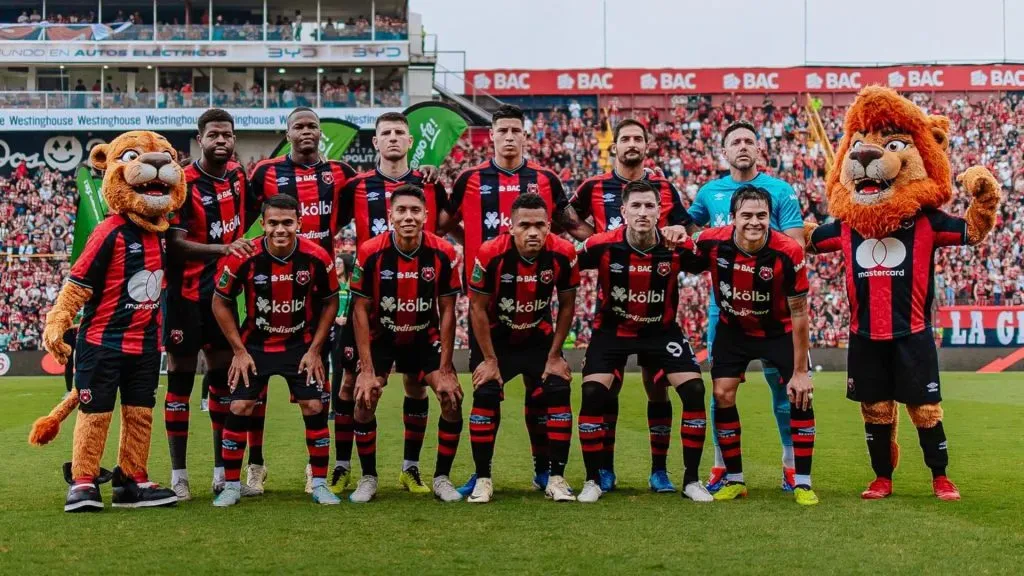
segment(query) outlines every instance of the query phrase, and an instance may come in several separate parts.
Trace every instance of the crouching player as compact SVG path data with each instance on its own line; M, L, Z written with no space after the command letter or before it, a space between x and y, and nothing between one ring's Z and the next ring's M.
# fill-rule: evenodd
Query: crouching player
M438 445L433 490L436 497L446 502L459 501L462 497L449 480L463 425L461 411L462 393L452 362L455 327L455 300L462 287L455 265L456 256L453 245L423 229L427 214L424 192L417 185L404 184L392 190L389 211L392 232L378 235L359 247L350 287L353 298L352 321L359 363L355 386L354 436L363 475L349 498L354 503L368 502L376 495L378 483L376 465L376 408L393 363L398 372L426 382L434 391L441 405L441 417L438 423Z
M328 333L337 312L339 286L332 256L313 241L298 236L300 212L297 199L281 194L265 199L262 210L264 237L256 241L252 255L227 257L217 285L212 306L215 318L234 352L228 374L231 397L230 411L222 435L222 457L225 468L225 488L214 501L214 506L225 507L237 504L240 498L240 472L246 445L249 418L273 374L282 376L300 407L305 426L305 435L313 481L312 501L321 504L339 504L340 500L327 488L326 477L330 448L327 415L321 400L326 380L325 371ZM237 295L245 293L245 321L240 335L232 310ZM323 306L313 305L319 300Z
M681 398L683 409L681 432L684 465L683 496L699 502L710 502L712 498L697 477L705 439L706 421L703 381L691 348L677 321L678 277L681 271L697 270L701 265L688 238L675 249L666 248L657 226L660 213L658 192L646 180L631 181L622 189L622 211L625 227L588 237L579 256L580 269L599 269L598 281L604 296L594 324L593 336L586 354L583 372L582 399L578 427L587 478L578 498L582 502L595 502L601 497L600 470L606 466L604 448L604 415L616 371L625 365L629 355L637 354L639 365L653 374L655 383L674 387Z
M713 495L716 500L729 500L746 496L741 454L741 426L736 404L736 393L750 360L765 359L779 370L780 383L785 385L790 402L791 431L795 460L795 500L800 505L815 505L819 502L811 487L811 465L815 433L815 425L812 404L813 386L809 376L808 357L809 338L807 308L808 283L802 248L795 240L770 228L771 196L763 189L744 185L733 194L731 205L732 225L705 230L696 237L697 254L711 273L712 283L720 310L711 366L715 400L715 430L726 467L725 485Z
M473 372L473 404L470 420L470 436L477 479L468 503L487 503L492 497L491 463L500 419L504 383L521 374L528 390L541 383L546 406L546 425L550 467L544 493L555 502L576 500L563 477L571 440L572 416L570 405L570 369L562 354L562 347L574 319L576 290L580 282L575 249L571 243L551 233L548 208L543 198L536 193L523 193L511 204L511 226L510 231L482 244L475 261L470 283L470 317L472 325L470 348L470 368ZM558 289L558 319L553 328L549 301Z

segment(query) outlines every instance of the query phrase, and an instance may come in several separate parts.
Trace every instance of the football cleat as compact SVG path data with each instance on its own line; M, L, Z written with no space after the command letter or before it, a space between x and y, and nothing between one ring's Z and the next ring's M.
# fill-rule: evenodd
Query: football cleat
M225 486L224 488L213 501L213 507L229 507L238 504L242 496L240 489L233 486Z
M78 484L70 486L68 491L64 508L64 512L78 512L101 511L104 506L100 492L96 484L88 483L90 484Z
M713 494L720 490L725 484L726 467L712 467L711 469L710 476L706 484L706 488L709 493Z
M399 485L407 490L411 493L417 495L422 495L431 494L432 490L423 483L420 474L418 467L412 466L401 473L399 477Z
M350 470L340 465L336 465L332 471L330 490L336 494L340 494L351 485L352 478Z
M550 476L545 489L545 496L556 502L562 502L575 501L576 497L574 496L570 487L564 477L560 476Z
M532 483L533 489L540 491L545 491L550 476L550 472L542 472L534 476Z
M799 485L794 487L793 493L797 504L807 506L819 504L819 499L815 493L809 486Z
M457 489L460 495L464 497L468 497L474 490L477 479L477 475L473 473L464 484Z
M325 484L321 484L313 488L312 495L312 499L314 503L322 505L337 505L341 503L341 500L334 494L330 490Z
M592 480L587 480L583 486L580 493L577 498L577 502L588 503L594 503L599 500L603 493L602 489L598 483Z
M135 508L154 507L174 505L179 499L171 489L161 487L156 483L146 481L140 482L126 476L118 466L114 471L112 482L113 486L112 507L127 508Z
M714 493L713 498L716 500L731 500L747 497L747 489L744 483L738 482L727 482L721 489Z
M212 478L211 487L212 492L215 496L220 494L223 490L225 486L225 481L223 475L218 476L215 472Z
M305 477L305 485L304 489L305 493L309 494L313 494L313 481L311 465L307 464L304 471Z
M433 494L439 499L444 502L454 502L462 500L463 496L454 486L448 476L438 476L433 479ZM474 493L477 481L474 479Z
M493 486L491 478L478 478L476 485L471 495L467 498L467 502L472 503L489 503L493 495Z
M945 476L939 476L933 480L933 490L935 494L940 500L947 501L957 501L961 499L960 493L957 487Z
M187 501L191 499L190 486L187 478L180 478L172 487L172 489L179 501Z
M658 493L671 493L676 491L676 488L669 478L666 470L657 470L659 471L652 472L649 478L649 487L651 491Z
M861 495L862 499L882 499L892 495L893 491L892 480L888 478L877 477L876 479L871 482L867 489L863 491Z
M614 471L606 469L601 469L599 472L599 487L603 493L613 491L617 486L617 480Z
M377 492L378 480L376 476L364 475L358 482L355 490L350 495L349 500L354 503L368 503L374 498Z
M796 486L795 475L795 468L783 467L782 474L781 489L786 492L792 492Z
M264 486L267 476L267 468L262 465L250 464L247 466L246 483L241 491L242 496L251 496L262 495L265 489Z
M698 481L694 481L685 485L682 492L682 497L690 499L695 502L711 502L715 499L709 491Z

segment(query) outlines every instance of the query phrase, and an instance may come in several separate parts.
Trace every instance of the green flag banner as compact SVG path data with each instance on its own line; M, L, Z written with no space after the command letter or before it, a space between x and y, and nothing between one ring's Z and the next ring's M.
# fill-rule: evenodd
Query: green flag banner
M74 237L71 258L71 263L75 262L85 246L88 237L96 226L106 217L108 209L106 202L101 193L102 180L93 177L89 168L82 165L78 170L76 177L78 191L80 196L74 230Z
M359 131L359 126L345 120L326 118L321 120L321 140L319 144L320 155L327 160L340 160L352 142L357 136ZM288 154L292 148L286 137L279 143L270 156L272 158Z
M410 168L415 169L422 165L433 166L440 166L468 127L468 122L456 108L446 104L431 101L416 104L406 109L404 113L408 119L413 139L413 147L409 153Z

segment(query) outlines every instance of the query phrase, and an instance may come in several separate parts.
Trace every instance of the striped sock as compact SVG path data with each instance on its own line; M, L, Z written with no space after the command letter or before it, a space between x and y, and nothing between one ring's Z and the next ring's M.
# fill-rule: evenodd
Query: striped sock
M226 482L239 482L241 470L246 448L247 430L249 426L249 417L230 413L226 419L223 434L221 452L225 472L224 478Z
M733 406L726 408L717 405L715 410L716 434L718 438L727 472L726 477L727 481L738 482L744 482L743 477L741 447L741 427L737 407Z
M815 422L813 408L809 407L805 410L801 410L793 403L790 408L790 427L792 438L796 479L796 484L810 486L810 478L815 437Z
M418 462L424 440L428 419L429 402L427 398L420 399L405 397L403 404L404 441L404 460L408 462ZM403 464L404 469L409 468Z
M165 427L169 449L172 470L183 470L187 468L187 446L189 429L190 409L190 398L195 378L195 372L168 372L168 383L165 397L164 412Z
M377 420L374 418L367 422L362 422L356 421L354 424L354 434L355 442L362 471L362 475L367 476L377 476L376 457Z
M450 421L442 417L438 419L438 434L437 457L434 477L443 476L449 476L457 451L463 426L463 420Z
M330 435L327 425L326 412L322 411L317 414L303 417L305 428L305 436L311 470L311 474L315 484L325 482L330 452Z
M647 405L647 414L652 462L651 467L651 473L667 469L667 456L671 441L672 421L672 407L671 402L657 402L649 401Z

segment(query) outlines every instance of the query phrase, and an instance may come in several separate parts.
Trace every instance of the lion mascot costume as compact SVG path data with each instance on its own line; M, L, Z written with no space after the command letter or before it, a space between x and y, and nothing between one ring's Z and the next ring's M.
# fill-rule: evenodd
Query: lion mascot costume
M943 500L959 500L959 489L946 477L947 444L943 426L937 353L930 320L934 291L934 252L938 247L979 244L993 228L1000 197L1000 185L986 168L974 165L956 178L972 200L962 219L939 210L954 197L950 163L947 155L949 123L946 117L926 115L919 107L889 88L874 86L863 89L846 114L843 138L836 153L836 164L827 177L826 192L832 221L821 226L807 225L807 245L810 253L841 252L844 263L851 318L848 364L847 397L861 404L869 456L876 478L862 494L865 499L880 499L892 494L892 477L900 453L896 442L897 402L905 404L918 434L926 465L932 470L934 495Z
M65 506L67 512L101 510L104 505L97 485L112 479L114 507L146 507L172 505L177 501L174 492L149 482L147 472L155 394L159 378L161 317L165 252L163 233L168 229L168 214L182 206L187 192L184 174L176 161L176 151L166 139L152 132L132 131L91 149L90 164L104 173L102 188L110 213L92 232L46 320L43 345L60 364L66 363L72 348L61 339L79 311L83 311L76 348L75 390L48 415L35 422L28 441L39 446L56 438L61 422L79 406L74 432L72 461L65 465L65 477L70 485ZM116 468L111 473L99 468L118 392L121 405L120 441Z

